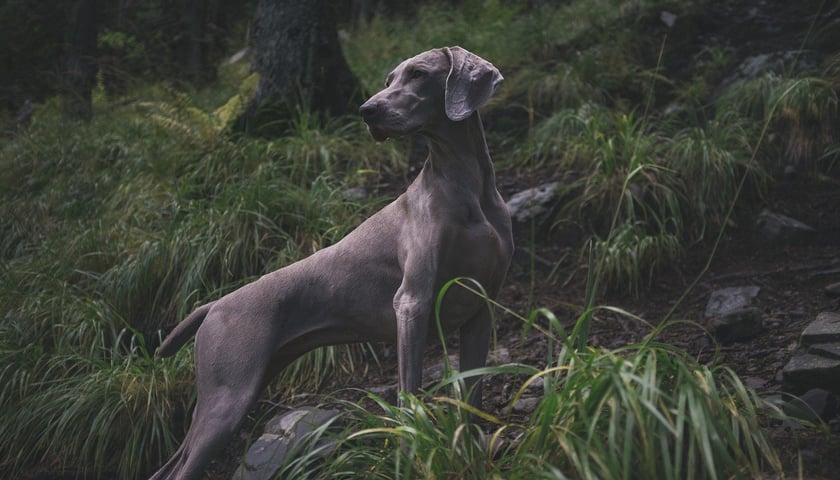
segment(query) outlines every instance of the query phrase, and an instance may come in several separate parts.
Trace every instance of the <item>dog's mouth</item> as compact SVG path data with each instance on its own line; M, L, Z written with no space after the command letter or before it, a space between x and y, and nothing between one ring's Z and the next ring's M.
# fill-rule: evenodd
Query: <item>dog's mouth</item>
M372 137L376 142L380 142L384 141L390 137L389 133L383 129L376 127L366 123L366 125Z

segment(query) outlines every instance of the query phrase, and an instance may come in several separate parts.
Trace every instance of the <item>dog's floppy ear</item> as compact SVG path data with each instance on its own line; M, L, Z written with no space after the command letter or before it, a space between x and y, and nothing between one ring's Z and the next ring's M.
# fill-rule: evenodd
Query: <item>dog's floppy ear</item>
M474 54L458 46L443 48L451 62L451 68L446 80L445 93L445 111L449 119L453 121L461 121L468 117L490 98L503 78L498 69L489 62Z

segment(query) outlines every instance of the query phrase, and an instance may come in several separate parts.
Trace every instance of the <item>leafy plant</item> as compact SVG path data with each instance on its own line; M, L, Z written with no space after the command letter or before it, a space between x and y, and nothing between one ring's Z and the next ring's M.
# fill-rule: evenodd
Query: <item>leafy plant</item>
M756 78L736 83L723 94L719 102L718 111L725 114L733 110L744 116L769 125L770 131L779 137L779 143L776 163L767 166L778 169L786 164L802 167L806 170L812 170L819 155L825 147L836 140L836 129L832 128L840 119L838 107L838 94L829 81L816 77L785 77L771 72Z

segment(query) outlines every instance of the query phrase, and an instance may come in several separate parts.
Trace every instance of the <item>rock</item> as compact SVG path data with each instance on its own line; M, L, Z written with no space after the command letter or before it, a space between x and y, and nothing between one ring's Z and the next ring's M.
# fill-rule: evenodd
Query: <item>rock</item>
M827 358L840 360L840 343L831 343L827 344L820 344L812 345L807 348L807 352L812 354L821 356Z
M508 415L513 412L518 413L524 413L528 414L532 413L540 402L541 398L537 397L527 397L521 398L513 405L509 405L503 408L501 412L505 415Z
M805 346L830 343L836 342L840 342L840 313L830 312L822 312L817 315L815 320L808 325L803 332L800 339L801 344Z
M840 282L838 282L826 286L824 289L825 294L831 297L840 297Z
M444 378L446 370L443 360L425 369L423 373L423 384L425 388L429 388L441 382ZM510 355L509 350L505 347L500 345L497 349L488 353L486 360L486 365L498 365L510 362ZM453 371L459 371L459 358L457 354L450 354L448 358L450 367Z
M514 194L507 203L507 206L512 219L518 222L525 222L536 216L544 213L548 210L548 205L554 197L560 186L560 182L551 182Z
M669 28L673 28L674 25L678 17L677 15L668 11L661 11L659 16L660 20L664 24Z
M803 242L813 237L815 230L811 227L797 220L787 216L769 211L765 209L760 213L756 222L757 230L762 240L769 243L782 242Z
M759 286L744 286L740 287L730 287L717 290L712 293L705 309L705 316L709 318L722 316L737 310L752 306L760 290Z
M739 73L746 78L753 78L757 76L768 69L767 65L770 59L770 54L760 54L746 58L739 67Z
M538 397L528 397L519 399L513 407L513 410L518 413L529 413L533 412L536 407L539 403L541 399Z
M793 356L783 369L783 382L786 389L792 392L803 392L813 388L822 388L840 394L840 360L832 359L808 353L800 353Z
M760 310L755 307L746 307L741 309L733 310L721 316L712 317L707 323L707 327L714 337L723 343L728 343L747 340L756 336L763 331L762 315Z
M441 382L446 372L446 366L443 360L423 370L423 388L429 388ZM450 367L453 371L458 370L458 355L452 354L448 358Z
M238 467L233 476L233 480L268 480L274 478L276 474L284 462L287 454L310 433L331 421L338 415L338 411L322 409L315 407L303 407L275 417L266 424L264 432L251 446L246 454L242 464Z
M348 188L342 191L342 197L348 200L364 200L367 196L367 192L365 188L359 187L355 187L351 188Z
M388 398L392 397L396 398L399 388L398 382L392 384L373 386L366 390L380 397Z
M793 165L785 165L783 172L783 176L785 180L789 181L793 181L798 177L799 173L797 168Z
M818 388L815 388L808 391L799 397L793 397L783 405L783 409L785 413L796 418L812 422L817 422L821 420L827 422L837 416L840 404L836 395L826 390Z
M487 365L502 365L510 363L510 353L507 347L500 345L496 349L488 353L487 360Z
M537 390L541 391L544 389L545 383L544 377L541 376L536 378L528 385L528 389L531 390Z
M799 71L805 70L815 67L819 62L819 56L817 52L805 50L792 50L788 51L779 51L768 53L763 53L745 58L742 63L738 66L735 73L728 78L724 80L723 84L728 85L740 80L755 78L770 72L782 72L786 70Z
M768 382L766 379L757 377L748 376L742 377L742 381L745 386L751 389L756 390L762 389Z
M710 332L715 338L724 343L747 340L757 335L763 331L763 318L760 309L755 306L755 300L761 288L757 286L744 286L740 287L731 287L717 290L712 293L705 309L705 315L708 319L706 325Z

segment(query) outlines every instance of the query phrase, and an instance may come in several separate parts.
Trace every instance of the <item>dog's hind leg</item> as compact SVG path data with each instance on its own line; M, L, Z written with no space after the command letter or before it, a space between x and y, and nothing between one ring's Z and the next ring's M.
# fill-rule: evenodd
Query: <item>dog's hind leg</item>
M486 306L483 306L464 324L460 328L459 368L462 372L483 367L485 363L492 331L492 314ZM471 391L469 402L472 406L480 408L482 395L480 377L474 376L466 379L465 384L467 392Z
M265 316L255 315L232 318L225 314L231 310L224 306L209 314L197 333L195 342L197 398L189 430L179 450L153 479L158 480L184 480L199 479L211 461L234 434L257 399L265 384L265 376L272 353L272 346L276 338L260 328L269 324ZM241 333L248 328L252 329L248 335Z
M216 392L213 402L200 401L196 406L188 436L185 440L182 462L176 479L199 479L217 453L234 434L244 418L256 400L262 383L261 382L246 392L229 390Z

